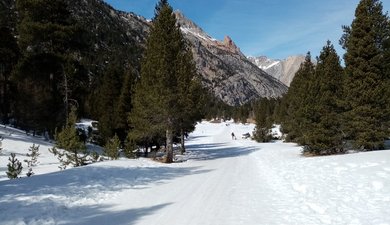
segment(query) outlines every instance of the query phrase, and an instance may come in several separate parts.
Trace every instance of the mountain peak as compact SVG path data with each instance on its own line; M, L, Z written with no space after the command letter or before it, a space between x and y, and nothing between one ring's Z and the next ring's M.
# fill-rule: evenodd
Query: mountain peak
M175 14L178 25L182 28L184 28L188 29L195 30L199 33L205 33L199 26L192 21L186 17L185 16L181 11L177 10L175 10L174 13Z
M253 57L247 57L250 61L270 75L274 77L279 80L286 85L289 86L293 79L301 64L305 59L305 56L301 55L296 55L294 56L288 56L286 59L282 60L271 59L265 56Z
M241 53L240 50L229 36L225 36L224 40L223 41L223 45L230 51L236 53Z

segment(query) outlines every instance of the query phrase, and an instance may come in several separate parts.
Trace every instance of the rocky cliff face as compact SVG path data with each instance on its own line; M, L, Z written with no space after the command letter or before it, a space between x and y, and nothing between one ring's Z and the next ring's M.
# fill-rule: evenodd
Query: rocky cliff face
M295 74L298 70L301 64L305 60L305 56L301 55L297 55L299 56L291 56L283 60L276 60L270 59L265 56L255 57L248 57L249 60L267 73L272 76L279 80L286 85L289 86L294 77Z
M247 59L247 57L243 54L230 37L226 36L223 41L219 41L211 37L195 24L186 18L179 12L175 12L179 24L183 33L193 46L193 52L198 72L202 75L203 83L214 92L214 94L227 103L231 105L240 105L260 97L274 98L279 97L287 91L287 87L276 79L266 73Z

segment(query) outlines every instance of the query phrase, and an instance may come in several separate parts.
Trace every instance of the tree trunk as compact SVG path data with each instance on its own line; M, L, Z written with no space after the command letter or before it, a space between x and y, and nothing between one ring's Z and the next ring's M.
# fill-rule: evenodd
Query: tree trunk
M173 135L172 130L168 129L167 128L166 133L166 163L172 163L173 161Z
M75 161L75 167L77 167L81 166L79 160L78 156L78 152L79 151L75 150L73 151L74 155L75 159L74 157Z
M182 156L186 151L185 148L185 144L184 131L185 130L181 129L181 134L180 132L181 138L181 152Z

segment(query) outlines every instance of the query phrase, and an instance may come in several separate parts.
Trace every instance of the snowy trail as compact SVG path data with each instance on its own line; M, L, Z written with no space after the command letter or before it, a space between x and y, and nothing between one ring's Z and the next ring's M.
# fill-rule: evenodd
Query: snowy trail
M53 173L58 165L45 153L43 163L35 169L45 174L9 181L4 179L0 182L0 224L12 225L17 224L45 225L54 224L117 224L158 225L162 224L179 225L232 225L243 224L247 225L270 224L319 224L386 225L390 223L390 151L381 151L334 156L305 158L300 155L300 148L294 144L278 142L262 144L240 138L241 134L251 132L255 126L226 123L215 124L204 122L197 125L195 132L191 134L187 145L188 149L183 163L162 164L145 159L108 161L87 166ZM3 142L6 153L13 149L25 149L32 140L30 136L21 144L14 141L22 136L14 137ZM231 131L237 135L237 140L231 140ZM5 162L7 157L1 155L0 160ZM0 170L5 170L3 163Z
M154 206L164 206L153 215L144 217L136 224L186 224L190 225L203 224L249 224L259 220L261 216L259 205L260 201L252 196L260 196L257 192L261 191L260 184L253 181L259 180L258 174L255 169L256 164L255 159L249 156L256 148L249 148L245 145L239 143L248 141L237 140L232 141L230 137L230 128L221 123L221 127L208 133L202 138L212 139L212 145L203 145L203 149L199 150L200 145L189 143L189 149L193 154L188 164L192 165L193 170L190 175L181 177L163 184L153 185L146 190L135 191L132 196L137 196L133 203L128 203L133 207L139 207L142 202L148 204L141 204L142 208L151 208ZM267 206L263 204L261 211L266 211ZM199 137L195 136L193 142L197 143ZM123 192L123 198L129 193Z

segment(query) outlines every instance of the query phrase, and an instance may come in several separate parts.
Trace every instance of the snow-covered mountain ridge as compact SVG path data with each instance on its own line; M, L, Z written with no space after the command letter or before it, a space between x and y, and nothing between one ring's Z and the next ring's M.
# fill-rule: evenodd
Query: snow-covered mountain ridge
M249 56L248 59L253 63L270 75L274 77L279 80L286 85L289 86L299 68L301 64L305 60L305 56L301 55L296 55L298 56L290 56L283 60L273 59L271 59L265 56L261 56L257 57Z

